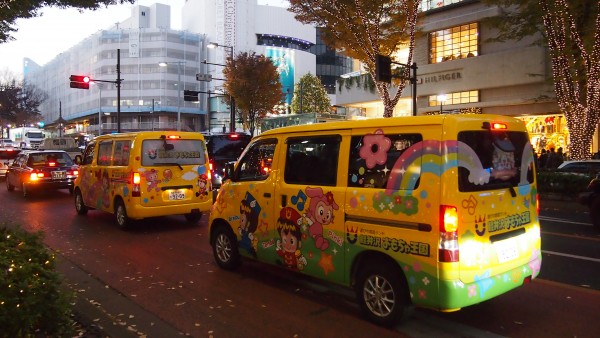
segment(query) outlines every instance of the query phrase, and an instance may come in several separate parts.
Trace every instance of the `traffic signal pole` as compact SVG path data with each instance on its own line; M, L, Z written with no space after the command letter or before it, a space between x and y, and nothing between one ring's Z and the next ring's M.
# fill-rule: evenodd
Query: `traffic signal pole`
M121 90L121 84L123 80L120 77L121 73L120 68L120 49L117 49L117 63L116 67L117 75L117 79L114 81L103 80L93 79L91 77L82 75L71 75L69 79L70 79L70 88L74 88L83 89L89 90L89 82L95 82L112 83L116 85L117 89L117 132L120 133L121 131L120 119L121 107L121 102L120 98Z

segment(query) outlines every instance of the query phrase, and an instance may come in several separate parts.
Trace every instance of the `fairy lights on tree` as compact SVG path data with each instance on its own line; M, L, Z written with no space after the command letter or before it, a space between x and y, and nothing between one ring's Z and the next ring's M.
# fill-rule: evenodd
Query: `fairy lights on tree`
M376 55L390 56L399 49L400 45L408 45L408 55L406 60L401 60L402 64L413 64L413 53L415 42L415 29L419 7L421 0L340 0L336 1L318 0L309 1L303 0L290 0L289 11L296 14L296 19L301 22L315 25L322 28L322 38L330 47L343 50L346 55L362 62L375 82L376 88L384 106L384 117L391 117L394 109L406 85L407 81L399 81L393 84L397 89L395 94L390 93L391 85L384 82L375 81L375 61ZM410 77L410 69L405 68L400 71L401 77L406 79Z
M552 69L558 105L565 116L570 134L569 153L572 159L589 159L592 139L600 118L600 14L597 1L595 5L595 11L588 12L585 7L576 9L564 0L540 0L543 16L543 21L546 31L548 45L551 57ZM596 15L593 37L590 33L587 40L583 31L591 28L580 18L584 15ZM580 16L575 18L573 13Z

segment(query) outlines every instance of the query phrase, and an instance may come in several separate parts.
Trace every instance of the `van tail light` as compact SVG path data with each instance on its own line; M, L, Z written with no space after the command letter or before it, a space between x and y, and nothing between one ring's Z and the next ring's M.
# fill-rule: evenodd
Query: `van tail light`
M141 177L140 173L136 173L138 172L134 173L133 172L132 183L133 183L132 190L132 197L140 197L141 195L140 182L141 184Z
M538 216L540 213L540 205L539 194L536 194L536 212Z
M207 175L207 180L210 182L212 179L212 164L210 167L210 171L209 169Z
M213 169L213 162L211 162L213 161L209 162L209 171L211 171L212 173Z
M458 262L459 258L458 237L457 233L458 227L458 214L456 206L440 205L440 237L438 251L439 249L439 262Z

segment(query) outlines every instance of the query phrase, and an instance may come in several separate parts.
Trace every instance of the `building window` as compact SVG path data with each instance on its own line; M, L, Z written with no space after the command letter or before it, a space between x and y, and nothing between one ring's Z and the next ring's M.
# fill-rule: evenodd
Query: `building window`
M475 90L471 91L468 91L445 94L445 101L441 102L442 95L430 95L428 99L429 107L436 107L442 104L443 106L460 104L473 103L479 102L479 91Z
M442 30L430 33L430 64L438 63L453 60L476 56L478 55L478 23L471 23Z
M424 11L423 12L439 8L446 6L464 1L465 0L424 0L421 4L421 11Z

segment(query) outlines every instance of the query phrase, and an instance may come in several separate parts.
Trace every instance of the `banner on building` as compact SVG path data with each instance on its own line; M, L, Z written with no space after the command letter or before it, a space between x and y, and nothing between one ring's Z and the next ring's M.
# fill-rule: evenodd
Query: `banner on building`
M285 103L291 104L294 88L294 63L293 50L284 48L275 48L267 47L265 52L266 56L272 60L280 76L280 80L285 96Z

